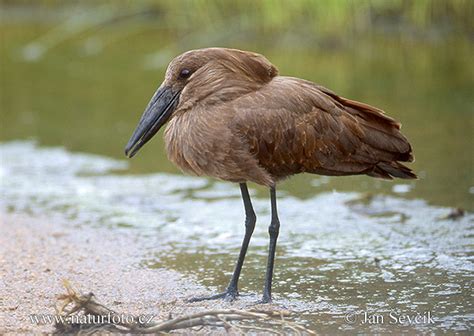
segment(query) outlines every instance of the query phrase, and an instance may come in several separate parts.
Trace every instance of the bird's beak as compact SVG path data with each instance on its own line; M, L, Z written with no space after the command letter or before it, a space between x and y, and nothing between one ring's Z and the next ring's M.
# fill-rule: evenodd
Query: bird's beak
M153 96L143 114L136 129L130 139L125 149L125 153L127 157L132 158L139 150L142 146L150 140L167 121L176 107L178 103L180 91L173 90L171 87L161 85Z

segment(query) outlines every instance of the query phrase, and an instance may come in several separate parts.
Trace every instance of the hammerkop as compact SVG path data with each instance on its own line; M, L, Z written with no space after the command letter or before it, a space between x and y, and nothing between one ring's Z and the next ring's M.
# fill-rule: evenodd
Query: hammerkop
M306 80L278 75L278 69L263 56L252 52L221 48L209 48L189 51L175 58L168 66L164 80L151 99L125 149L126 155L131 158L151 139L166 122L165 139L168 158L183 171L197 175L205 175L232 182L239 183L245 209L245 234L238 259L230 282L224 293L202 298L195 298L194 301L222 298L233 300L238 294L238 280L256 220L247 187L248 181L269 187L271 200L271 223L268 229L270 238L263 296L262 302L271 302L271 289L276 245L280 225L277 213L276 188L277 182L289 176L303 172L335 176L363 174L384 179L400 178L413 179L417 176L407 167L400 163L413 161L411 146L407 140L400 132L400 124L377 108L339 96L330 90Z

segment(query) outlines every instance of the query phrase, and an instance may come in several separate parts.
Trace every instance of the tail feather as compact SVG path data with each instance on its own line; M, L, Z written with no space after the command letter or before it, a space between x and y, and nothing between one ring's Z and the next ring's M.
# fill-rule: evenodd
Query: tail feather
M417 175L409 168L398 162L394 161L390 162L380 162L374 166L373 170L367 173L367 175L386 179L391 179L395 177L403 179L417 179Z
M340 103L346 106L346 111L358 117L361 125L366 130L370 130L362 140L380 154L382 160L378 162L367 175L387 179L399 178L404 179L417 179L416 174L409 168L397 161L408 162L413 162L414 158L410 144L404 135L400 132L401 124L387 115L381 110L366 104L340 97L337 97ZM382 157L386 156L392 156L387 162Z
M394 161L412 162L414 159L411 146L405 136L400 132L401 124L386 114L380 109L367 104L352 100L342 97L323 87L319 86L319 89L331 97L337 102L342 105L347 112L356 117L360 125L368 136L363 137L363 141L374 148L391 154Z
M383 110L377 108L363 103L341 97L324 87L318 86L318 89L335 100L333 101L355 118L357 128L361 131L355 132L363 144L358 149L351 157L357 159L357 162L366 162L369 168L360 172L370 176L387 179L399 178L406 179L417 179L416 174L409 168L399 162L413 162L414 158L411 145L405 136L400 132L401 124L392 118L386 115Z

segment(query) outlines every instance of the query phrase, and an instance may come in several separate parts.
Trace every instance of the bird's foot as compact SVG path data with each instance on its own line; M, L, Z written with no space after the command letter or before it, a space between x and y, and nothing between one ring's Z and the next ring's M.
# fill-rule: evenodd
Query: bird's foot
M262 299L257 301L257 304L263 304L272 303L272 300L271 295L268 295L264 294L262 298Z
M206 301L210 300L223 299L228 302L231 302L235 300L239 295L237 289L229 288L224 292L222 293L209 296L201 297L195 297L188 300L188 302L195 302Z

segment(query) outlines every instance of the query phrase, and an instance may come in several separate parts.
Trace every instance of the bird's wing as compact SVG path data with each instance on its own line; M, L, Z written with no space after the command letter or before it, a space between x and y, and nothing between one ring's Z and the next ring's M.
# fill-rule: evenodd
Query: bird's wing
M232 128L248 141L250 150L264 168L277 178L305 171L328 175L367 174L373 176L387 178L395 177L410 178L416 177L409 169L396 161L412 161L411 147L407 140L400 132L400 124L386 115L380 110L365 104L340 97L327 89L304 80L286 77L277 77L260 90L244 96L233 102L235 113Z

